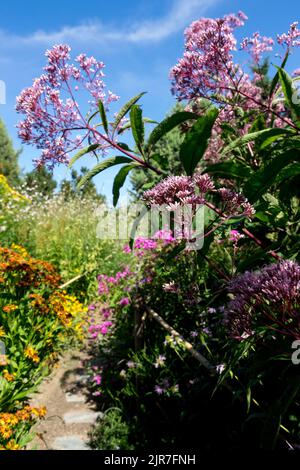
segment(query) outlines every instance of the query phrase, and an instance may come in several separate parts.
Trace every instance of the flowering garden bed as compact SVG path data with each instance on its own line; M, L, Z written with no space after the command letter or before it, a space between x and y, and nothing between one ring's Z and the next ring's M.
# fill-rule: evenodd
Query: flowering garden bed
M82 336L83 323L88 319L88 335L93 341L93 360L85 364L90 380L92 396L105 415L91 434L91 447L98 449L138 449L182 446L204 450L235 449L297 449L300 445L299 399L300 395L299 363L300 329L299 157L300 111L298 92L299 70L287 72L289 55L300 43L300 31L294 22L287 34L277 35L277 42L257 33L238 44L234 33L248 18L241 12L221 18L196 20L185 32L185 50L183 56L171 70L172 92L184 106L158 124L144 116L139 102L144 93L134 97L113 116L109 115L109 105L119 99L114 93L105 91L102 62L80 53L72 63L69 45L57 45L46 52L47 62L42 75L17 98L17 110L24 118L18 125L20 140L41 150L38 165L67 164L71 167L85 155L104 157L79 181L78 190L84 188L93 177L111 167L121 165L113 183L113 206L117 206L121 190L129 173L145 174L141 197L146 212L159 210L169 217L168 227L161 223L146 236L130 236L122 251L117 251L118 262L98 268L98 292L90 293L95 284L95 257L88 275L93 279L79 295L89 304L88 311L76 299L59 290L59 280L52 266L34 259L21 247L0 248L0 284L4 289L0 297L1 335L5 340L5 354L2 358L0 433L4 449L25 446L23 432L35 418L44 414L43 410L29 409L26 404L28 394L66 342L66 337ZM167 149L171 132L180 133L175 166L161 151L162 141ZM271 66L265 54L280 50L278 66ZM76 93L87 94L87 110L76 101ZM126 130L132 133L129 143L124 142ZM240 65L246 54L250 57L246 65ZM10 191L2 180L3 194ZM145 127L155 125L148 134ZM116 214L106 206L112 218ZM19 199L13 191L9 197Z

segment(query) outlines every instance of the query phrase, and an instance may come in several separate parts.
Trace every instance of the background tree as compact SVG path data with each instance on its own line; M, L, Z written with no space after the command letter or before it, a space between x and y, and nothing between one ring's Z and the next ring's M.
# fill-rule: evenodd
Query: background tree
M73 197L78 196L78 190L77 186L82 177L88 172L88 168L82 167L79 174L74 168L71 172L71 180L64 179L60 186L60 192L64 194L66 201ZM100 202L104 202L106 198L104 195L98 193L95 185L91 179L80 191L80 195L90 197L99 201Z
M15 151L13 147L12 141L9 137L6 127L3 121L0 118L0 174L3 174L11 185L16 186L20 181L20 171L18 163L18 158L21 151Z
M27 188L35 188L39 194L46 196L52 195L57 186L57 182L55 181L51 172L47 170L45 166L40 166L42 167L37 168L26 174L24 178L24 182Z

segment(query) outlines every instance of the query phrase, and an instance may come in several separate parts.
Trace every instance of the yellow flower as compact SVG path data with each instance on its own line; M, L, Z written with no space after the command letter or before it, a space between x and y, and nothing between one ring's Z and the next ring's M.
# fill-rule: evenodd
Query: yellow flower
M6 449L11 450L19 450L20 448L20 447L17 443L16 445L15 439L14 441L13 439L9 441L6 445Z
M3 327L0 327L0 337L4 337L5 336L5 332Z
M37 408L32 408L31 412L33 412L31 413L39 418L43 418L46 415L47 411L46 407L44 405L43 407Z
M30 345L25 348L24 353L25 357L31 359L33 362L38 363L40 360L39 355L38 357L37 351Z

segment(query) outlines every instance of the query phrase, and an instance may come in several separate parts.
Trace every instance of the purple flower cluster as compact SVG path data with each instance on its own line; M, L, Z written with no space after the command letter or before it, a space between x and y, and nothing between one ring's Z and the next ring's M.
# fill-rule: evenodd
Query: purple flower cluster
M238 339L242 339L252 335L254 328L258 325L264 325L285 335L288 335L298 339L300 338L300 266L296 262L285 260L277 263L266 266L260 271L256 272L246 272L231 281L228 287L229 292L234 296L225 309L224 313L225 323L231 336Z
M104 74L103 72L104 64L93 57L88 57L84 54L80 54L75 60L76 65L70 63L70 46L61 44L55 46L46 52L48 63L44 68L44 72L39 78L35 79L32 86L23 90L17 98L16 108L17 112L25 116L24 120L18 123L19 136L25 144L33 144L43 151L37 163L52 166L56 163L68 163L69 153L81 146L88 137L95 143L101 144L104 150L109 145L88 129L87 120L101 99L106 107L112 102L119 98L111 92L105 93L105 85L103 81ZM80 89L88 93L90 106L88 113L84 116L75 97Z

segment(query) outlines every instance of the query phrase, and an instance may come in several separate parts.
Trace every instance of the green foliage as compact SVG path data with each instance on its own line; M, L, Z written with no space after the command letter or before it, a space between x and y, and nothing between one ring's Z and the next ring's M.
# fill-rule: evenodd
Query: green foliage
M160 131L161 127L160 125L151 133L148 140L148 146L151 141L151 148L152 152L151 156L151 160L158 164L159 167L167 174L173 174L177 175L183 173L183 168L179 158L179 150L184 138L182 130L178 124L177 118L174 120L172 116L180 115L183 111L183 107L177 103L167 116L165 120L162 121L164 129ZM132 187L132 193L133 197L139 199L144 191L151 188L160 181L161 177L153 172L148 170L143 170L137 167L131 172L130 180ZM177 122L174 128L174 122Z
M133 446L128 443L129 432L129 427L123 419L121 410L117 408L111 408L106 411L99 424L91 433L90 438L90 445L92 449L103 450L132 450Z
M186 135L183 143L180 149L180 159L187 175L192 176L200 160L203 156L207 148L208 142L211 135L212 128L218 115L218 109L210 109L203 116L199 118Z
M18 158L21 151L15 151L11 140L8 135L4 122L0 118L0 174L3 174L8 180L11 185L17 186L20 181L20 171L18 163Z

